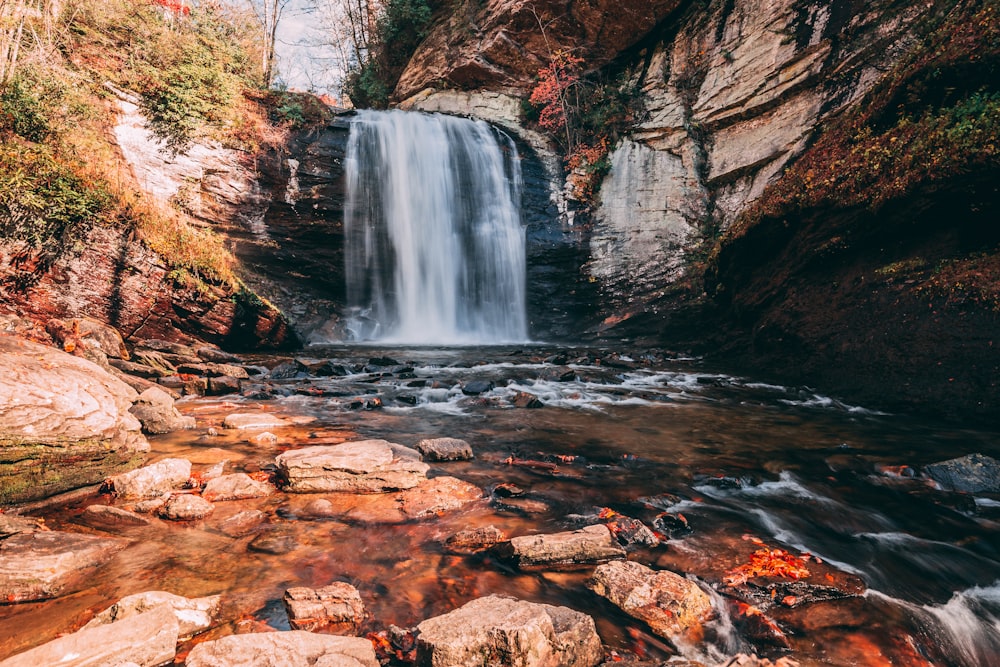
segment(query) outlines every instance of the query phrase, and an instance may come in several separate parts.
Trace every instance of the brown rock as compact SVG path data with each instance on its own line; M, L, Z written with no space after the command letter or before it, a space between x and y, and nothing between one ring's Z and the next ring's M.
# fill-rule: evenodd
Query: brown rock
M347 491L365 493L381 493L395 490L412 488L425 480L428 466L420 461L419 453L403 446L382 440L365 440L330 446L318 446L285 452L277 457L277 463L282 476L286 479L288 490L294 492L318 492Z
M324 635L294 630L285 632L254 633L228 636L217 640L200 643L193 648L186 661L187 667L224 667L309 665L313 667L380 667L371 642L365 638Z
M562 567L591 564L625 558L626 552L615 540L608 529L602 525L592 525L576 531L515 537L509 543L498 548L503 556L514 559L520 567L551 566Z
M414 448L421 453L425 460L432 461L456 461L469 460L473 458L473 452L471 446L466 441L455 438L436 438L420 440Z
M312 631L331 624L348 624L357 625L364 619L365 611L359 591L348 583L337 582L323 588L313 589L302 587L287 589L283 599L292 629Z
M647 623L656 634L669 639L683 638L698 640L702 635L702 624L710 620L714 613L710 597L693 582L669 571L655 571L641 564L627 561L605 563L597 568L589 585L594 592L608 599L628 614Z
M80 517L81 521L87 525L101 529L115 529L130 528L149 525L151 520L139 514L115 507L103 505L92 505L85 508Z
M275 492L273 485L258 481L243 473L228 474L209 480L202 491L202 497L206 500L213 502L255 498L269 495Z
M214 396L231 394L240 392L242 388L241 382L238 378L222 375L224 376L213 377L209 378L206 393L208 395Z
M400 493L399 498L402 511L409 519L419 519L434 516L463 507L482 498L483 494L480 488L476 486L453 477L444 476L430 479L416 487Z
M268 413L235 413L229 415L224 419L223 426L228 429L235 429L239 430L250 429L258 429L262 430L267 429L288 426L290 422Z
M445 547L452 552L467 553L485 550L507 540L506 534L502 530L492 525L461 531L445 539Z
M158 513L163 518L176 521L191 521L204 519L214 511L214 506L208 501L198 496L191 494L182 494L172 497Z
M155 386L149 388L139 395L129 411L139 419L145 432L151 434L163 434L175 431L194 428L196 424L193 417L183 416L174 406L174 399L164 390Z
M223 533L231 537L237 537L249 534L255 530L266 521L267 516L264 512L257 510L245 510L223 520L217 527Z

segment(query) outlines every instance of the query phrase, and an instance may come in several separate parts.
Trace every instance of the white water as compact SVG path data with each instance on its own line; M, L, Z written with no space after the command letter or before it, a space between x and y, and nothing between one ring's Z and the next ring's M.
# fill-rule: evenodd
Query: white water
M518 153L511 139L481 121L398 111L361 111L352 125L347 154L348 190L346 212L348 302L353 312L347 327L352 339L422 344L466 344L526 341L524 232L520 219L521 180Z

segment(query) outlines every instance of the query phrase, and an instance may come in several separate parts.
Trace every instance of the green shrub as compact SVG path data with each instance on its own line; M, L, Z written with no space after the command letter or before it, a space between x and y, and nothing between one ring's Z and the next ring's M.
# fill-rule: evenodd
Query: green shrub
M48 118L44 110L42 103L32 90L32 86L26 84L22 78L18 77L8 84L0 93L0 127L12 132L17 135L34 142L40 142L46 139L51 131Z

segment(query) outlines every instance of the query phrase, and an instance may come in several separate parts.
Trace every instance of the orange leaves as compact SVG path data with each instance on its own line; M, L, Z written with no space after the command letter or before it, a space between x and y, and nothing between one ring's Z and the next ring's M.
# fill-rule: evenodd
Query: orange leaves
M765 547L757 550L751 555L748 562L730 570L726 574L723 581L728 586L736 586L744 584L749 580L758 577L770 577L787 578L796 580L809 577L811 573L806 566L806 560L812 556L799 557L780 549L769 549ZM758 538L744 537L759 544Z
M580 65L584 59L575 57L563 51L559 51L554 54L549 65L538 72L539 80L528 101L536 107L540 107L539 124L542 129L555 133L565 128L567 121L565 91L578 82L580 78Z

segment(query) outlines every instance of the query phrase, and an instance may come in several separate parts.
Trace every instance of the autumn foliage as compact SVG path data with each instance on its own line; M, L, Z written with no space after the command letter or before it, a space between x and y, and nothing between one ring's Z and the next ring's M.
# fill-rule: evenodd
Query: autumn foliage
M580 81L580 66L583 62L582 58L575 57L564 51L557 51L548 65L538 71L539 80L528 101L540 109L538 123L541 128L552 133L557 133L567 128L568 120L567 91Z
M806 557L798 557L781 549L769 549L765 547L754 552L748 562L727 572L723 582L728 586L738 586L744 584L751 579L759 577L786 578L796 580L809 577L811 573L806 566Z

